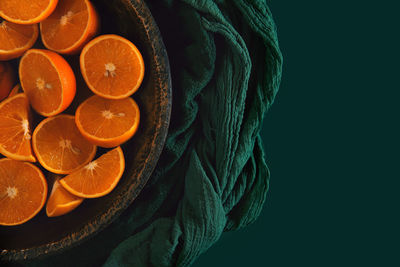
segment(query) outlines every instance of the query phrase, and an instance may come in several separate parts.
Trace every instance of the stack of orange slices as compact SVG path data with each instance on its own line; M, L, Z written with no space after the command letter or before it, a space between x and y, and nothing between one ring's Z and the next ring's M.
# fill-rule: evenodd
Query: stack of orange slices
M29 0L0 0L0 127L0 153L6 157L0 160L0 225L11 226L27 222L42 210L47 200L46 213L49 218L66 214L79 206L85 198L94 198L101 197L109 193L116 187L124 172L125 160L121 145L133 137L138 129L140 120L140 108L131 96L139 89L144 77L144 62L141 54L135 45L126 38L113 34L99 35L100 18L94 5L88 0L36 0L33 6ZM93 94L82 102L78 99L83 88L77 87L75 75L81 75ZM73 69L69 63L75 57L79 57L80 69ZM39 34L45 49L36 47ZM76 111L69 108L74 101L78 101ZM100 153L96 146L107 148ZM48 198L48 184L52 186Z

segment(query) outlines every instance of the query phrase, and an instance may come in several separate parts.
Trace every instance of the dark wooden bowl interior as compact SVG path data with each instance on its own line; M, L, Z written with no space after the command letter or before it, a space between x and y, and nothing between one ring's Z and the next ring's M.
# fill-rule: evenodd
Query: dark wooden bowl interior
M62 251L83 241L97 233L106 227L128 207L139 193L152 173L163 147L168 128L171 108L171 83L169 65L166 51L156 24L147 6L140 0L92 0L101 17L101 34L114 33L125 37L132 41L142 53L145 63L145 76L140 89L133 96L141 109L141 118L139 130L133 138L122 146L126 161L126 168L124 174L116 188L109 194L101 198L85 200L76 210L64 216L53 218L47 218L44 209L30 221L19 226L7 227L0 226L0 260L13 260L30 259ZM77 106L81 100L87 96L88 92L80 75L76 73L79 93L70 110ZM75 70L78 66L77 56L68 58ZM105 151L100 149L99 154Z

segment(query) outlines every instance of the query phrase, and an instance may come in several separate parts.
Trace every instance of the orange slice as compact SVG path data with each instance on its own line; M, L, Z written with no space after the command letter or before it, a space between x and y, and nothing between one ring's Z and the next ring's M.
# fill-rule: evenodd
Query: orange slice
M120 99L128 97L138 90L144 76L144 62L142 56L136 46L128 40L118 35L109 34L97 37L88 43L83 49L80 56L80 62L81 72L89 88L96 94L105 98L112 99Z
M125 162L123 152L121 148L117 147L98 158L77 171L67 176L60 180L61 185L72 194L80 197L89 198L95 198L103 196L111 192L115 188L123 173L125 168Z
M0 153L11 159L26 161L35 162L36 160L32 152L31 146L30 109L28 99L24 93L21 93L7 99L0 103Z
M0 22L0 60L3 61L13 59L19 57L27 50L33 46L37 39L39 31L37 24L31 25L21 25L6 21Z
M63 215L69 213L77 207L83 202L83 198L81 198L71 194L62 187L59 182L59 178L56 178L54 182L53 187L47 202L46 207L46 213L48 217L54 217Z
M127 141L134 135L138 128L140 117L139 107L133 99L129 97L121 100L115 100L105 99L96 95L94 95L83 102L77 109L75 118L77 127L83 136L92 143L102 147L115 147Z
M0 225L5 225L9 226L22 224L32 218L41 210L45 203L47 195L47 183L42 171L31 163L17 161L5 158L0 160Z
M74 74L70 66L64 58L52 51L39 49L30 49L25 53L20 62L19 69L19 74L21 86L27 95L32 106L35 111L44 116L53 116L58 114L65 110L71 103L76 93L76 82Z
M54 173L61 174L65 174L72 173L88 163L94 158L96 151L96 146L90 143L81 135L76 126L74 116L68 115L60 115L44 119L34 130L32 142L33 149L40 164L46 169Z
M87 0L64 0L59 2L54 12L45 20L40 23L42 43L49 49L64 54L77 54L87 42L98 32L99 26L99 20L98 15L91 2Z
M14 23L21 24L34 24L39 22L47 18L54 10L59 0L17 0L0 0L0 16L9 21Z
M0 62L0 101L7 97L13 87L15 78L13 69L12 68L10 64L6 62Z
M10 92L8 97L11 97L23 92L21 87L20 84L18 84L14 86Z

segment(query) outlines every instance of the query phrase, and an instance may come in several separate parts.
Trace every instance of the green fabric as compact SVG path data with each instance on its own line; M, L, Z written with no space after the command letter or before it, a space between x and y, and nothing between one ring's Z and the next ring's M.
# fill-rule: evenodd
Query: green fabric
M122 216L108 228L87 242L63 254L47 258L33 265L68 266L72 260L83 266L171 266L188 266L219 239L223 232L241 228L251 223L258 217L266 198L269 176L259 133L264 114L272 103L280 83L282 58L278 45L275 26L270 12L265 1L255 0L198 1L182 0L154 0L147 2L161 30L170 59L173 89L173 107L170 127L164 151L153 175L140 195Z

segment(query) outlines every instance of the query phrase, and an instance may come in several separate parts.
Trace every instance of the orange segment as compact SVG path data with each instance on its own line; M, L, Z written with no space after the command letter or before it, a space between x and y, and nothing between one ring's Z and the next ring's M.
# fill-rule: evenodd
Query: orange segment
M4 61L12 59L19 57L27 50L33 46L37 39L39 31L37 24L31 25L21 25L6 21L0 22L0 60Z
M21 93L7 99L0 103L0 153L11 159L34 162L37 161L33 155L31 147L30 109L29 103L25 94Z
M122 148L118 147L102 155L96 160L91 162L82 168L60 180L61 185L72 194L80 197L89 198L94 198L103 196L111 192L115 187L119 181L125 169L125 162Z
M99 20L98 15L91 2L87 0L64 0L59 2L54 12L45 20L40 23L42 43L49 49L64 54L77 54L87 42L97 33L99 26Z
M64 58L52 51L39 49L30 49L25 53L20 62L19 69L19 73L21 85L24 91L27 95L32 106L35 111L44 116L53 116L62 112L71 104L76 92L76 82L74 74L70 66Z
M47 183L43 174L40 169L30 163L17 161L5 158L0 160L0 225L19 225L31 219L41 210L45 203L47 195Z
M0 62L0 101L7 97L9 95L10 91L13 87L15 78L13 69L12 69L11 65L7 62Z
M32 143L33 149L38 160L44 168L54 173L62 174L66 174L74 172L91 161L95 155L96 151L96 146L90 143L81 135L76 126L74 116L68 115L60 115L44 119L34 130Z
M128 97L138 90L144 76L144 62L142 56L136 46L126 39L120 36L111 34L97 37L88 43L83 49L80 56L80 65L82 74L89 88L96 94L105 98L112 99L120 99Z
M139 124L140 116L139 108L135 101L131 97L119 100L115 100L105 99L98 96L94 95L83 102L77 109L75 118L77 126L82 135L92 143L104 147L115 147L125 142L133 136L137 130Z
M14 23L21 24L34 24L39 22L47 18L54 10L59 0L17 0L0 0L0 16L9 21Z
M63 215L69 213L77 207L83 202L83 198L81 198L71 194L60 185L59 179L55 179L52 190L48 199L46 206L46 213L48 217L54 217Z
M18 84L14 86L10 92L8 97L11 97L23 92L21 87L20 84Z

